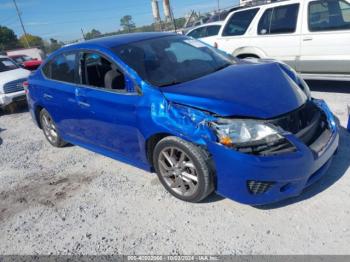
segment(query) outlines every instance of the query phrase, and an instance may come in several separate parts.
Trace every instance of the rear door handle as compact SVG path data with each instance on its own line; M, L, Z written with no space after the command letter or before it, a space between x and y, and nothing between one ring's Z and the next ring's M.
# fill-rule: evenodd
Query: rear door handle
M305 37L304 36L303 41L311 41L314 39L311 37Z
M50 100L54 97L53 96L46 93L44 93L43 96L46 100Z

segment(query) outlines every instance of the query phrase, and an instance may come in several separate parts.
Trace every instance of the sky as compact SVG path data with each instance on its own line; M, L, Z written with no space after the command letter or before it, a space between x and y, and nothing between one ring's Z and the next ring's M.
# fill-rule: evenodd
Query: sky
M82 38L81 27L86 33L94 28L103 33L117 31L120 27L120 18L126 15L131 15L136 25L139 26L152 23L151 0L16 0L21 13L24 25L27 33L40 36L45 39L53 38L64 41L68 41ZM191 10L203 12L210 11L217 9L218 0L170 0L175 18L183 16ZM23 34L14 5L13 0L0 0L0 25L9 27L19 36ZM219 0L220 8L225 8L237 4L238 0ZM162 5L160 0L161 15L163 16Z

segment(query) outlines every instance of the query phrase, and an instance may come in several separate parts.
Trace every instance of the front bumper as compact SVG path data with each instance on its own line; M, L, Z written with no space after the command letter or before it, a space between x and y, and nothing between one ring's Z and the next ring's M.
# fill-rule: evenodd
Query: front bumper
M297 150L295 152L272 156L261 157L242 153L233 150L214 142L208 144L208 149L212 155L215 164L216 172L216 190L218 194L245 204L256 205L262 205L280 201L284 199L299 195L304 189L320 179L327 170L330 165L332 158L338 147L339 139L338 129L335 123L334 117L324 102L319 101L321 107L326 114L330 125L331 135L320 154L316 154L307 146L301 141L293 135L286 136L287 139L294 144ZM255 194L252 193L248 186L249 181L256 181L269 184L266 192Z
M0 107L4 107L14 102L25 101L26 99L25 91L24 90L20 91L11 93L4 94L0 94Z

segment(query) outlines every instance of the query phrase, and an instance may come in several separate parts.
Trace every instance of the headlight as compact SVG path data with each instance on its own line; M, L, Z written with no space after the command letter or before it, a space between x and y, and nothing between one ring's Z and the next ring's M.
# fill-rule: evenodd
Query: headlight
M219 142L221 144L241 152L258 155L267 155L278 154L284 152L291 152L295 150L295 148L285 137L281 135L280 130L276 127L263 121L244 119L218 119L217 121L211 122L211 126L216 134Z
M247 145L251 144L254 145L264 143L269 143L273 141L278 140L283 138L276 129L262 122L257 121L253 120L237 119L234 120L220 119L216 122L211 122L218 137L220 143L225 145L232 146Z

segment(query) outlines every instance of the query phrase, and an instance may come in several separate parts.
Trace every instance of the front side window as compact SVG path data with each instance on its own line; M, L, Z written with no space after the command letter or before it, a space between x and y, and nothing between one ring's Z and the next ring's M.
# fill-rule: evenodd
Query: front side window
M256 15L259 9L255 8L256 9L253 9L242 11L237 12L232 15L226 25L223 32L223 36L231 36L244 35L252 21Z
M118 70L117 66L104 57L99 54L95 53L84 53L80 62L81 68L81 81L83 85L84 85L111 90L120 91L125 90L125 80L124 76L120 70Z
M113 48L114 52L129 66L136 71L141 78L155 86L162 87L181 83L199 78L222 69L235 63L235 60L230 56L197 40L183 36L170 36L160 38L147 40L128 44Z
M202 27L197 29L196 29L189 33L188 36L192 37L196 39L206 37L207 34L206 27Z
M350 3L346 1L342 0L322 0L318 1L314 1L309 3L308 15L309 29L311 31L324 31L341 30L350 29Z
M15 62L13 60L6 58L0 58L0 72L3 72L12 70L20 68L15 64Z
M74 53L69 53L65 54L61 54L57 56L54 58L44 66L43 71L46 76L51 79L64 82L72 83L76 83L76 59L77 55Z
M289 5L272 8L266 10L260 20L258 26L258 34L262 35L269 34L277 34L294 33L296 30L299 7L299 4L293 4Z

